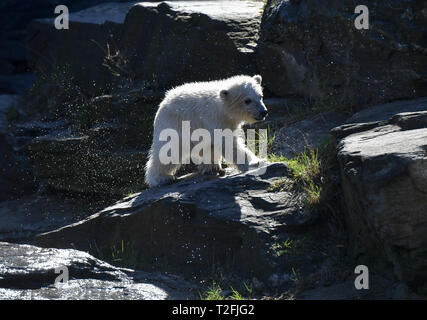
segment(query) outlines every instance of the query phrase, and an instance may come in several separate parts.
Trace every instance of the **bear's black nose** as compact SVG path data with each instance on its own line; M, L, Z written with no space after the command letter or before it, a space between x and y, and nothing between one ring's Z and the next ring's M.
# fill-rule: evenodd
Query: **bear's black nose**
M268 111L266 110L261 112L261 116L264 118L268 115Z

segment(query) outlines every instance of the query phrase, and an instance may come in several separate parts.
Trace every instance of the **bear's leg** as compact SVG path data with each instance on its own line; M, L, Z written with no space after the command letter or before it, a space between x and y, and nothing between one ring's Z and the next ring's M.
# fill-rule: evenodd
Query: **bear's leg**
M145 181L149 186L150 188L153 187L170 183L175 180L174 175L180 166L176 164L162 164L159 160L156 161L154 157L151 156L146 165Z
M226 172L222 167L221 163L222 159L222 154L221 150L217 150L215 153L215 148L216 147L212 146L211 153L212 157L213 171L220 176L224 176Z
M222 176L225 175L225 170L218 164L203 164L203 163L197 166L197 168L198 172L202 174L209 175L218 175Z
M221 164L221 153L219 153L215 154L213 145L211 148L211 158L210 163L202 163L197 166L199 173L209 175L217 175L224 176L226 171L222 169ZM203 150L200 155L202 159L203 155Z
M241 172L245 172L249 170L251 166L258 164L259 160L257 156L248 148L244 145L244 141L239 137L233 137L233 151L232 158L228 159L226 157L228 153L224 153L225 160L229 163L233 165Z

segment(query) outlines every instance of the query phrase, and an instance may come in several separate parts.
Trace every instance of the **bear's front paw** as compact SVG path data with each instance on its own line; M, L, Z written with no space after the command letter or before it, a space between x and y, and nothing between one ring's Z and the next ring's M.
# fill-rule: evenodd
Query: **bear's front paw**
M255 159L257 160L252 160L249 164L249 169L254 169L265 166L269 163L268 160L264 159Z
M249 168L249 164L245 163L246 164L235 164L236 169L241 172L244 172L249 171L250 167Z
M215 165L209 164L202 164L198 166L198 172L204 175L217 175L221 176L225 175L225 170L223 170L219 165L213 164Z
M268 165L270 162L266 159L258 159L258 166L261 167Z

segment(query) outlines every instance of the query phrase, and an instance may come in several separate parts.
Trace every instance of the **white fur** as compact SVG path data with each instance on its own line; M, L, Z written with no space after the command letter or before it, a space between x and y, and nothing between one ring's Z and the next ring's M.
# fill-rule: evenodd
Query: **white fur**
M204 128L210 132L213 146L214 129L229 129L233 131L239 128L245 123L252 123L263 119L262 113L267 111L262 99L261 77L257 75L253 77L241 75L218 81L188 83L168 91L160 105L155 117L154 126L153 141L145 171L145 181L151 187L164 184L174 179L174 175L180 166L172 164L168 165L162 164L159 159L159 152L164 142L159 140L159 134L164 129L173 129L181 134L182 121L191 121L191 132L199 128ZM223 151L219 152L221 154L220 158L215 158L212 150L212 164L202 164L198 166L201 172L218 172L223 175L221 164L223 156L227 163L233 164L241 171L247 171L250 165L259 159L246 147L238 136L233 137L234 159L226 159ZM236 155L239 151L246 155L246 164L236 164ZM182 154L180 159L187 159L190 154ZM248 99L252 101L249 105L244 102Z

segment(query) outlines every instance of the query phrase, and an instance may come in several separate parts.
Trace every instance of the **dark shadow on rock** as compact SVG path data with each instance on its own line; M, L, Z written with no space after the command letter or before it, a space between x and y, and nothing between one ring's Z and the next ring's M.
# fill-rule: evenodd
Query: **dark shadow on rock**
M347 208L346 213L347 224L351 235L355 255L365 264L373 266L420 290L425 290L427 275L427 253L426 249L427 241L427 186L426 177L427 147L427 99L421 98L413 101L403 101L377 106L353 116L353 121L362 121L362 123L350 123L336 128L332 131L339 142L337 147L342 179L343 190Z
M272 245L286 236L285 232L303 228L310 222L310 218L305 211L301 209L301 199L288 192L271 193L267 191L268 187L275 179L288 175L288 168L282 163L275 163L248 173L238 174L206 181L203 177L179 182L166 186L150 189L140 194L126 198L94 215L82 221L36 237L36 243L44 247L75 248L86 251L108 252L112 247L122 243L130 243L136 257L136 268L148 271L153 270L184 274L189 277L205 276L215 274L219 268L244 277L256 276L265 280L277 267L276 258L271 249Z

